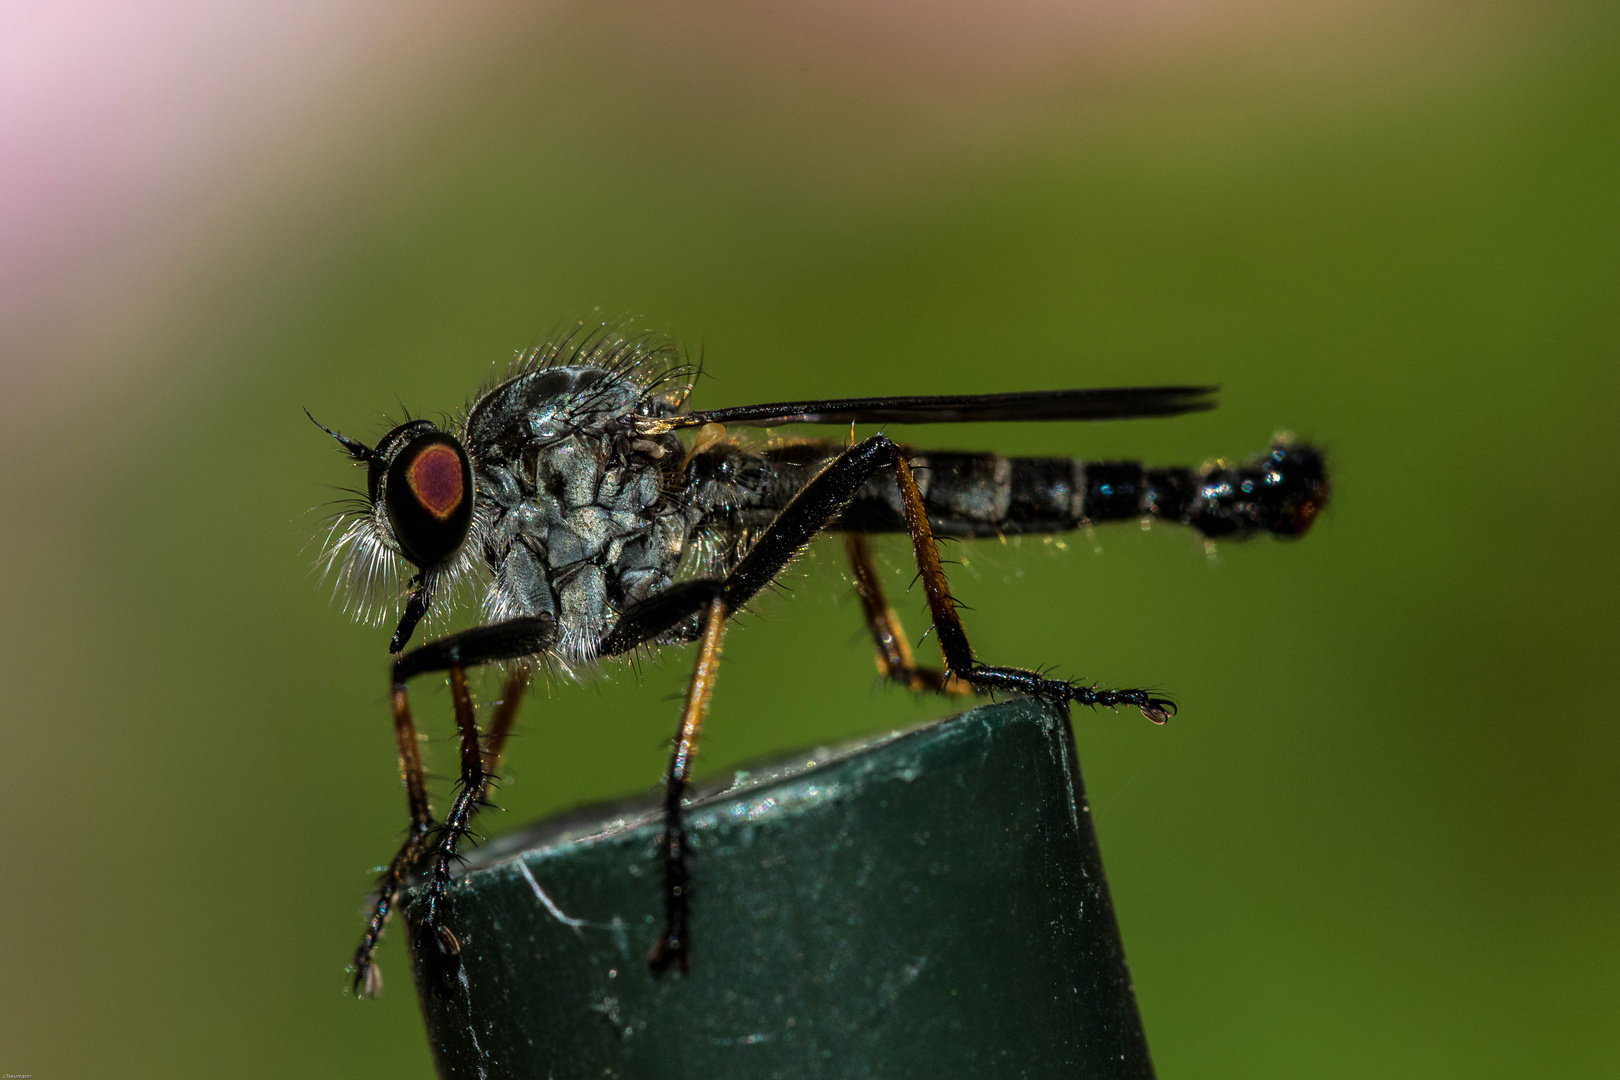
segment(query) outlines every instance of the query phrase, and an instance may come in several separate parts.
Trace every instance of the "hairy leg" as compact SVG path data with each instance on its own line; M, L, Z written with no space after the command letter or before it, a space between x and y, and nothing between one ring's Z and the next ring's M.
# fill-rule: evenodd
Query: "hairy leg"
M510 677L487 739L483 738L476 724L476 712L462 666L451 666L449 675L458 729L460 752L460 773L455 797L437 835L429 865L427 888L421 901L415 929L415 944L439 993L448 993L459 966L460 943L444 921L445 896L459 858L459 846L471 830L472 820L487 803L487 796L518 709L525 683L521 676Z
M466 666L537 655L554 639L554 623L547 616L512 620L455 634L412 650L395 661L390 693L399 759L411 820L408 837L379 881L367 926L351 965L353 991L359 996L376 996L382 981L373 957L406 878L434 846L431 842L435 824L428 801L418 736L409 704L407 680L416 675L439 670L450 671L462 746L461 783L447 825L454 819L458 827L442 830L437 847L443 857L446 839L452 837L447 858L453 863L456 847L481 804L490 778L494 775L517 712L526 680L517 674L510 678L487 740L480 742L464 675ZM477 772L477 795L468 800L468 778ZM427 937L439 942L438 922ZM438 920L442 900L434 904L434 919ZM469 755L469 728L472 751Z
M374 997L381 989L381 976L372 959L395 905L404 879L424 853L434 822L427 796L418 735L403 685L396 685L391 697L400 772L407 799L410 821L406 839L379 880L364 934L351 962L352 988L357 997Z

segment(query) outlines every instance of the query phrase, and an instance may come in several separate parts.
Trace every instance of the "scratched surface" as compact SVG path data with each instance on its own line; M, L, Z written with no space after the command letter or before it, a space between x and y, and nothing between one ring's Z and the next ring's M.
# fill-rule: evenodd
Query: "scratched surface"
M877 1077L1141 1077L1153 1075L1066 725L1035 702L986 706L922 728L730 776L691 807L695 849L692 972L654 980L644 964L659 909L656 827L648 801L575 812L487 846L452 890L451 924L463 942L465 965L459 994L442 1000L417 981L430 1041L441 1076L490 1078Z

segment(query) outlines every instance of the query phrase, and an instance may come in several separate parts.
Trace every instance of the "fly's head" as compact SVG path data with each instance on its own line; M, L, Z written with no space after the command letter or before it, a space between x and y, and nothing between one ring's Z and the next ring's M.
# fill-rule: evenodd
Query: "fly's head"
M401 606L403 569L410 568L409 589L390 651L399 652L428 608L433 596L472 572L474 544L468 541L475 528L476 493L470 456L459 438L428 420L410 420L391 429L373 448L323 427L368 474L364 496L351 502L334 520L321 559L325 571L336 575L336 592L345 596L347 609L363 622L380 623Z
M400 652L437 597L487 578L482 604L486 621L551 614L564 627L558 652L565 657L590 658L597 638L622 606L667 583L681 545L668 503L676 497L684 454L668 418L681 412L695 374L672 344L655 335L626 335L616 323L580 327L549 345L519 355L501 380L478 391L451 431L421 419L399 424L372 447L324 428L367 474L367 486L334 521L321 559L354 616L377 625L399 614L390 652Z

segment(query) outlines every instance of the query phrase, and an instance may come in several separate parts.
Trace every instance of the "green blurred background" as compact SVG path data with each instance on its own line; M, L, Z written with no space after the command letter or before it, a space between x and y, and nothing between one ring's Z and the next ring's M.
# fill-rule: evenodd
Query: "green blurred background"
M570 3L469 13L339 106L354 118L287 172L224 192L160 300L134 301L95 346L51 355L48 318L5 345L7 365L47 365L65 389L6 416L0 781L12 850L0 903L0 1070L37 1076L428 1076L431 1069L397 934L384 947L385 997L360 1004L341 992L372 867L390 854L403 820L384 695L384 631L348 623L311 570L325 502L354 476L300 410L361 438L379 434L383 412L452 410L512 352L595 310L673 332L707 359L700 405L805 397L1213 380L1224 387L1219 411L1176 421L905 430L918 444L1185 462L1252 453L1283 428L1328 448L1335 502L1303 543L1203 546L1169 527L960 549L954 580L981 657L1175 693L1184 712L1163 730L1128 715L1076 713L1081 755L1150 1043L1162 1076L1610 1076L1620 1072L1620 740L1603 691L1615 645L1616 409L1620 404L1620 21L1608 5L1161 3L1150 8L813 4L793 11L724 0L696 6ZM829 544L730 637L701 768L912 723L949 707L877 687L856 603ZM537 693L512 753L500 828L657 782L688 654L671 651L642 674ZM418 698L441 774L453 759L446 695L426 685ZM919 633L921 597L898 600Z

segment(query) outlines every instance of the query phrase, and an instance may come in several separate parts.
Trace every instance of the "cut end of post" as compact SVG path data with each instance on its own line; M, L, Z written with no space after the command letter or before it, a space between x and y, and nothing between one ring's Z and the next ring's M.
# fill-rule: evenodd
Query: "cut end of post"
M449 919L462 946L457 992L444 996L417 975L418 993L441 1077L611 1076L625 1078L803 1076L1152 1077L1152 1070L1065 715L1034 700L1014 700L857 744L797 756L699 788L686 817L692 853L691 972L653 976L646 950L662 929L656 798L573 811L483 847L448 893Z

